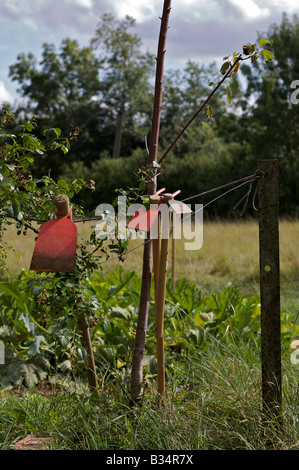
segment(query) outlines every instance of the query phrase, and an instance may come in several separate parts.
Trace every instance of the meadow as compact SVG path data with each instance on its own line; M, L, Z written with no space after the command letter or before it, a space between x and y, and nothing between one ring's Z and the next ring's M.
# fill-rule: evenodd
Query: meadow
M241 221L203 221L203 244L200 250L188 251L184 250L185 239L175 241L175 280L185 278L189 281L195 283L198 288L208 293L215 289L222 289L230 283L240 290L246 296L259 294L259 242L258 221L254 219ZM280 252L281 294L282 309L298 310L298 302L297 287L299 279L299 221L291 219L282 219L279 224ZM9 245L13 246L14 250L9 253L7 263L13 275L17 275L21 269L29 269L30 263L35 241L35 234L29 231L26 236L17 236L14 226L10 226L4 236L4 241ZM142 240L133 240L128 247L128 252L135 247L139 247L127 255L125 261L111 260L102 264L103 273L108 273L119 265L126 269L136 271L137 275L141 277L142 269ZM93 229L95 222L78 223L78 240L82 237L87 238ZM172 245L170 241L169 248L168 272L171 276Z

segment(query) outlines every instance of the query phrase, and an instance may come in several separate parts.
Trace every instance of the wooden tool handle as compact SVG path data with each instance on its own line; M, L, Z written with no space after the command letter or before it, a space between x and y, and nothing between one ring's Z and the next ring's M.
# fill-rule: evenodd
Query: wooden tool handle
M70 216L68 217L71 218L70 213L70 209L69 200L68 196L64 194L59 194L61 195L56 196L55 201L56 209L56 213L58 217Z

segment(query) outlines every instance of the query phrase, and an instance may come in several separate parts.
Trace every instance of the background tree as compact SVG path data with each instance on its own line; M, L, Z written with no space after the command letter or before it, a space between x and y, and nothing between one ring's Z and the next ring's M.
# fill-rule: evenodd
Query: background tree
M135 23L134 19L128 16L122 21L115 20L113 16L105 14L101 19L92 42L93 47L99 49L99 60L101 64L101 88L100 99L108 112L114 116L115 122L115 131L112 157L117 159L120 155L122 143L124 155L129 147L123 142L129 139L142 142L144 135L150 128L152 89L150 82L153 72L154 56L147 52L142 52L142 42L138 36L129 32Z
M219 73L214 62L208 66L203 66L196 62L188 61L183 70L173 70L167 73L165 79L165 88L163 96L161 119L161 143L162 153L168 146L190 118L200 106L205 97L209 96L211 89L208 84L217 80ZM187 131L177 143L173 150L175 156L182 158L187 154L200 151L209 142L217 140L217 130L221 125L222 116L227 114L227 106L225 90L220 89L218 94L213 97L210 104L214 110L213 116L207 120L207 116L204 112Z
M107 124L106 114L94 98L98 93L100 86L98 75L99 64L90 46L81 48L75 40L65 39L61 44L58 52L53 44L43 44L42 58L39 62L33 54L20 54L17 58L17 62L10 67L10 77L20 85L18 91L25 99L23 105L17 110L17 114L36 115L38 126L40 132L48 128L57 127L64 129L73 129L76 134L79 127L81 135L79 140L73 145L72 159L85 159L87 154L90 161L98 157L100 145L105 135L103 130ZM50 167L54 177L58 176L62 169L61 156L55 151L51 155L51 161L45 161L41 158L39 166L35 171L39 176L47 172Z
M258 61L254 67L243 66L242 70L248 82L245 112L241 119L242 125L240 130L239 139L246 139L250 147L250 154L247 158L248 163L252 165L252 161L261 158L275 158L279 159L280 205L281 211L296 215L299 199L298 180L299 176L299 107L291 102L291 95L294 91L291 83L299 78L299 62L297 53L299 46L299 28L298 19L295 15L292 22L287 16L283 14L281 25L274 24L269 28L268 33L262 35L272 42L271 48L274 53L275 59L265 66L262 61Z

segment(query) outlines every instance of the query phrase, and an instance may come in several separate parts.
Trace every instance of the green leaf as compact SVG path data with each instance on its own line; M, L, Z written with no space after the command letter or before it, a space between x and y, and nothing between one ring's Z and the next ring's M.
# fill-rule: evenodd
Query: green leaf
M274 59L274 55L273 52L270 51L265 49L266 50L262 50L261 52L264 56L266 63L267 63Z
M221 70L220 68L220 72L222 75L226 75L225 74L229 68L230 64L229 62L224 62L222 65Z
M7 212L11 218L18 219L19 214L20 210L19 211L19 206L16 200L14 200L7 208Z
M239 86L238 80L236 79L235 75L231 75L230 80L230 85L232 94L235 95L237 93Z
M213 112L213 109L209 104L206 108L206 112L207 118L210 118L212 116Z
M243 51L244 55L248 55L253 54L254 50L255 52L256 44L246 43L243 47Z
M42 292L43 288L40 286L35 286L33 287L31 292L33 296L37 296L38 295Z
M48 128L50 129L46 129L43 133L45 136L51 133L54 133L58 138L61 134L61 129L57 128Z
M266 44L272 44L272 42L266 39L260 39L259 42L259 47L261 47L265 45Z
M67 337L63 335L59 335L58 337L58 341L60 345L64 348L69 344L69 341Z
M143 181L141 181L139 185L139 191L143 191L146 187L146 183Z
M32 321L29 315L27 314L22 313L19 317L20 320L22 320L28 332L33 332L33 334L36 330L36 326Z
M47 344L46 340L45 340L44 336L40 335L39 335L35 337L32 343L29 347L28 350L28 354L29 356L33 356L41 353L41 343L43 343Z
M10 164L6 164L6 166L10 171L14 171L15 169L15 167L14 166Z
M228 103L231 103L231 90L229 86L227 86L227 99Z
M64 154L68 153L69 149L65 145L61 144L60 147Z
M67 359L67 360L64 361L59 364L58 365L57 367L63 371L61 372L67 372L65 371L70 370L72 369L72 365L71 361Z
M87 353L84 348L79 347L77 350L78 355L80 359L84 360L84 359L87 355Z

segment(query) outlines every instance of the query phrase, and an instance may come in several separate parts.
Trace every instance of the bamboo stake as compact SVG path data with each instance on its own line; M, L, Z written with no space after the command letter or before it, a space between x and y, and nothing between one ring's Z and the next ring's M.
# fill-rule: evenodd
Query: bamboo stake
M95 391L98 385L97 383L96 370L90 335L89 327L87 319L83 311L77 314L78 322L78 327L81 333L81 343L84 348L86 352L86 356L84 361L86 369L89 386L91 391ZM64 216L68 215L71 219L69 200L67 196L62 194L55 197L55 203L58 216Z
M162 222L161 224L163 235L161 239L160 258L158 280L158 289L156 299L156 314L155 318L156 322L155 329L155 333L157 345L157 387L158 391L162 396L165 392L165 365L164 342L164 313L165 299L166 283L167 263L167 259L169 240L169 230L165 235L165 229ZM162 203L167 204L169 200L173 199L173 194L164 194Z
M174 290L175 286L175 271L176 253L176 247L174 229L175 219L175 215L176 214L172 213L172 227L171 231L172 235L172 287Z
M158 214L157 225L157 230L156 237L152 238L153 252L153 263L154 279L155 299L156 304L157 302L157 297L159 278L160 252L161 254L161 245L160 222L160 213ZM159 204L160 202L160 196L158 195L153 195L149 197L150 204Z

